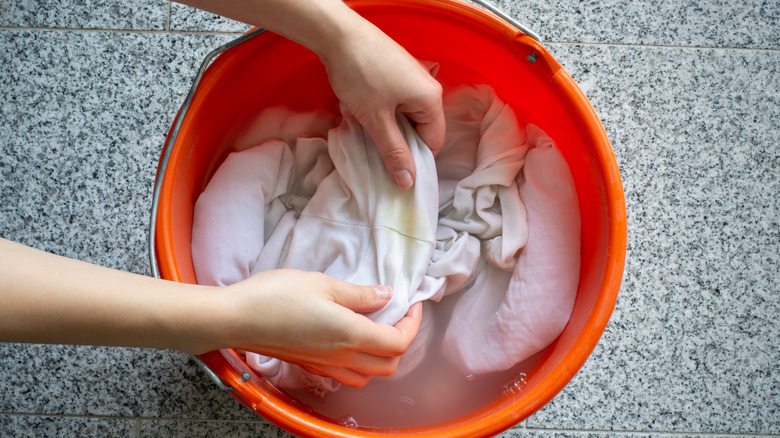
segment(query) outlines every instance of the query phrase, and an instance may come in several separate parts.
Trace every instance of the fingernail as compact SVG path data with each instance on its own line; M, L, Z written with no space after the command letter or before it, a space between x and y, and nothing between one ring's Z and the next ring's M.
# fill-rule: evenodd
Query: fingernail
M402 171L397 171L393 173L393 178L396 184L403 189L407 189L411 187L413 183L413 180L411 174L408 170L400 170Z
M382 285L375 285L377 286L372 286L375 291L376 291L377 295L380 299L390 299L392 296L392 288L388 286Z

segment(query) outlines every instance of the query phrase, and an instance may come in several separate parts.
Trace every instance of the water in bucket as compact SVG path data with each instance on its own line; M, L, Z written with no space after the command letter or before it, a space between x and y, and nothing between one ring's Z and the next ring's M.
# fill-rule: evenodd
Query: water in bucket
M353 388L342 385L340 389L319 400L304 389L286 391L297 400L296 405L305 410L312 410L348 427L364 427L390 430L394 429L424 427L447 422L466 416L489 404L502 396L513 396L522 391L525 383L524 377L545 352L541 352L506 371L481 375L463 374L436 348L432 348L421 364L414 370L400 379L375 376L364 388ZM426 306L425 311L434 314L435 324L432 345L438 345L452 309L453 297L445 297L439 304Z

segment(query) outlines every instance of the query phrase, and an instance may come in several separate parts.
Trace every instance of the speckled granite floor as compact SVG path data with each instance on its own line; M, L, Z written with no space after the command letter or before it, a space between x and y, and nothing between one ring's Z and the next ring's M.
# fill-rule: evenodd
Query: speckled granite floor
M506 10L541 33L549 49L575 78L593 103L614 146L625 186L629 228L626 272L617 307L599 346L576 377L548 406L502 436L780 436L780 46L780 2L755 0L503 1ZM0 0L0 236L39 248L107 266L148 274L146 236L152 182L165 133L204 54L248 27L160 0L90 0ZM186 355L170 351L88 347L0 344L0 436L144 436L287 436L214 387Z

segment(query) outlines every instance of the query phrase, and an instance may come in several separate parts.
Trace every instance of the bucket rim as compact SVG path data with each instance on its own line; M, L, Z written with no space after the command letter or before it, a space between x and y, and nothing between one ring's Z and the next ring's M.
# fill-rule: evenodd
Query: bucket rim
M433 5L451 13L464 14L503 33L510 40L533 48L546 62L557 87L584 118L584 125L598 147L595 152L605 186L606 208L608 212L607 241L612 250L607 255L600 290L592 313L587 320L575 348L565 354L563 363L555 367L550 376L549 384L536 387L523 396L530 398L531 402L519 407L516 400L504 408L487 416L474 415L443 424L415 429L392 430L394 436L432 437L436 436L463 437L485 436L499 433L527 418L550 401L565 387L584 364L601 337L615 306L625 264L627 234L625 202L622 183L615 156L605 132L592 106L580 88L541 44L509 22L483 9L459 0L408 0L401 4L392 0L346 0L347 4L359 12L369 8L404 7L416 7L429 8ZM266 397L259 391L269 391L269 385L244 364L236 350L227 349L208 353L195 358L214 373L212 378L223 389L276 425L291 432L306 436L352 437L357 435L382 437L388 434L367 429L351 429L300 411L294 414L290 412L291 406L280 398ZM182 106L167 136L157 171L150 222L149 244L150 262L153 275L160 279L156 226L160 196L170 155L190 103L194 97L201 79L217 56L263 33L264 29L254 29L214 50L205 57Z

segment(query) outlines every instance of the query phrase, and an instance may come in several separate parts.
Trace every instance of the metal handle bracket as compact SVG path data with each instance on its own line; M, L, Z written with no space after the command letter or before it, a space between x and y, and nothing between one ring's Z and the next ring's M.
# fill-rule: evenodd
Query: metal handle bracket
M208 377L212 380L219 389L226 392L230 392L234 391L234 388L224 383L219 376L204 363L198 356L192 355L191 357L195 362L198 367L206 373Z
M501 9L496 6L488 0L470 0L480 5L515 27L538 42L542 43L540 36L523 24L519 22Z

